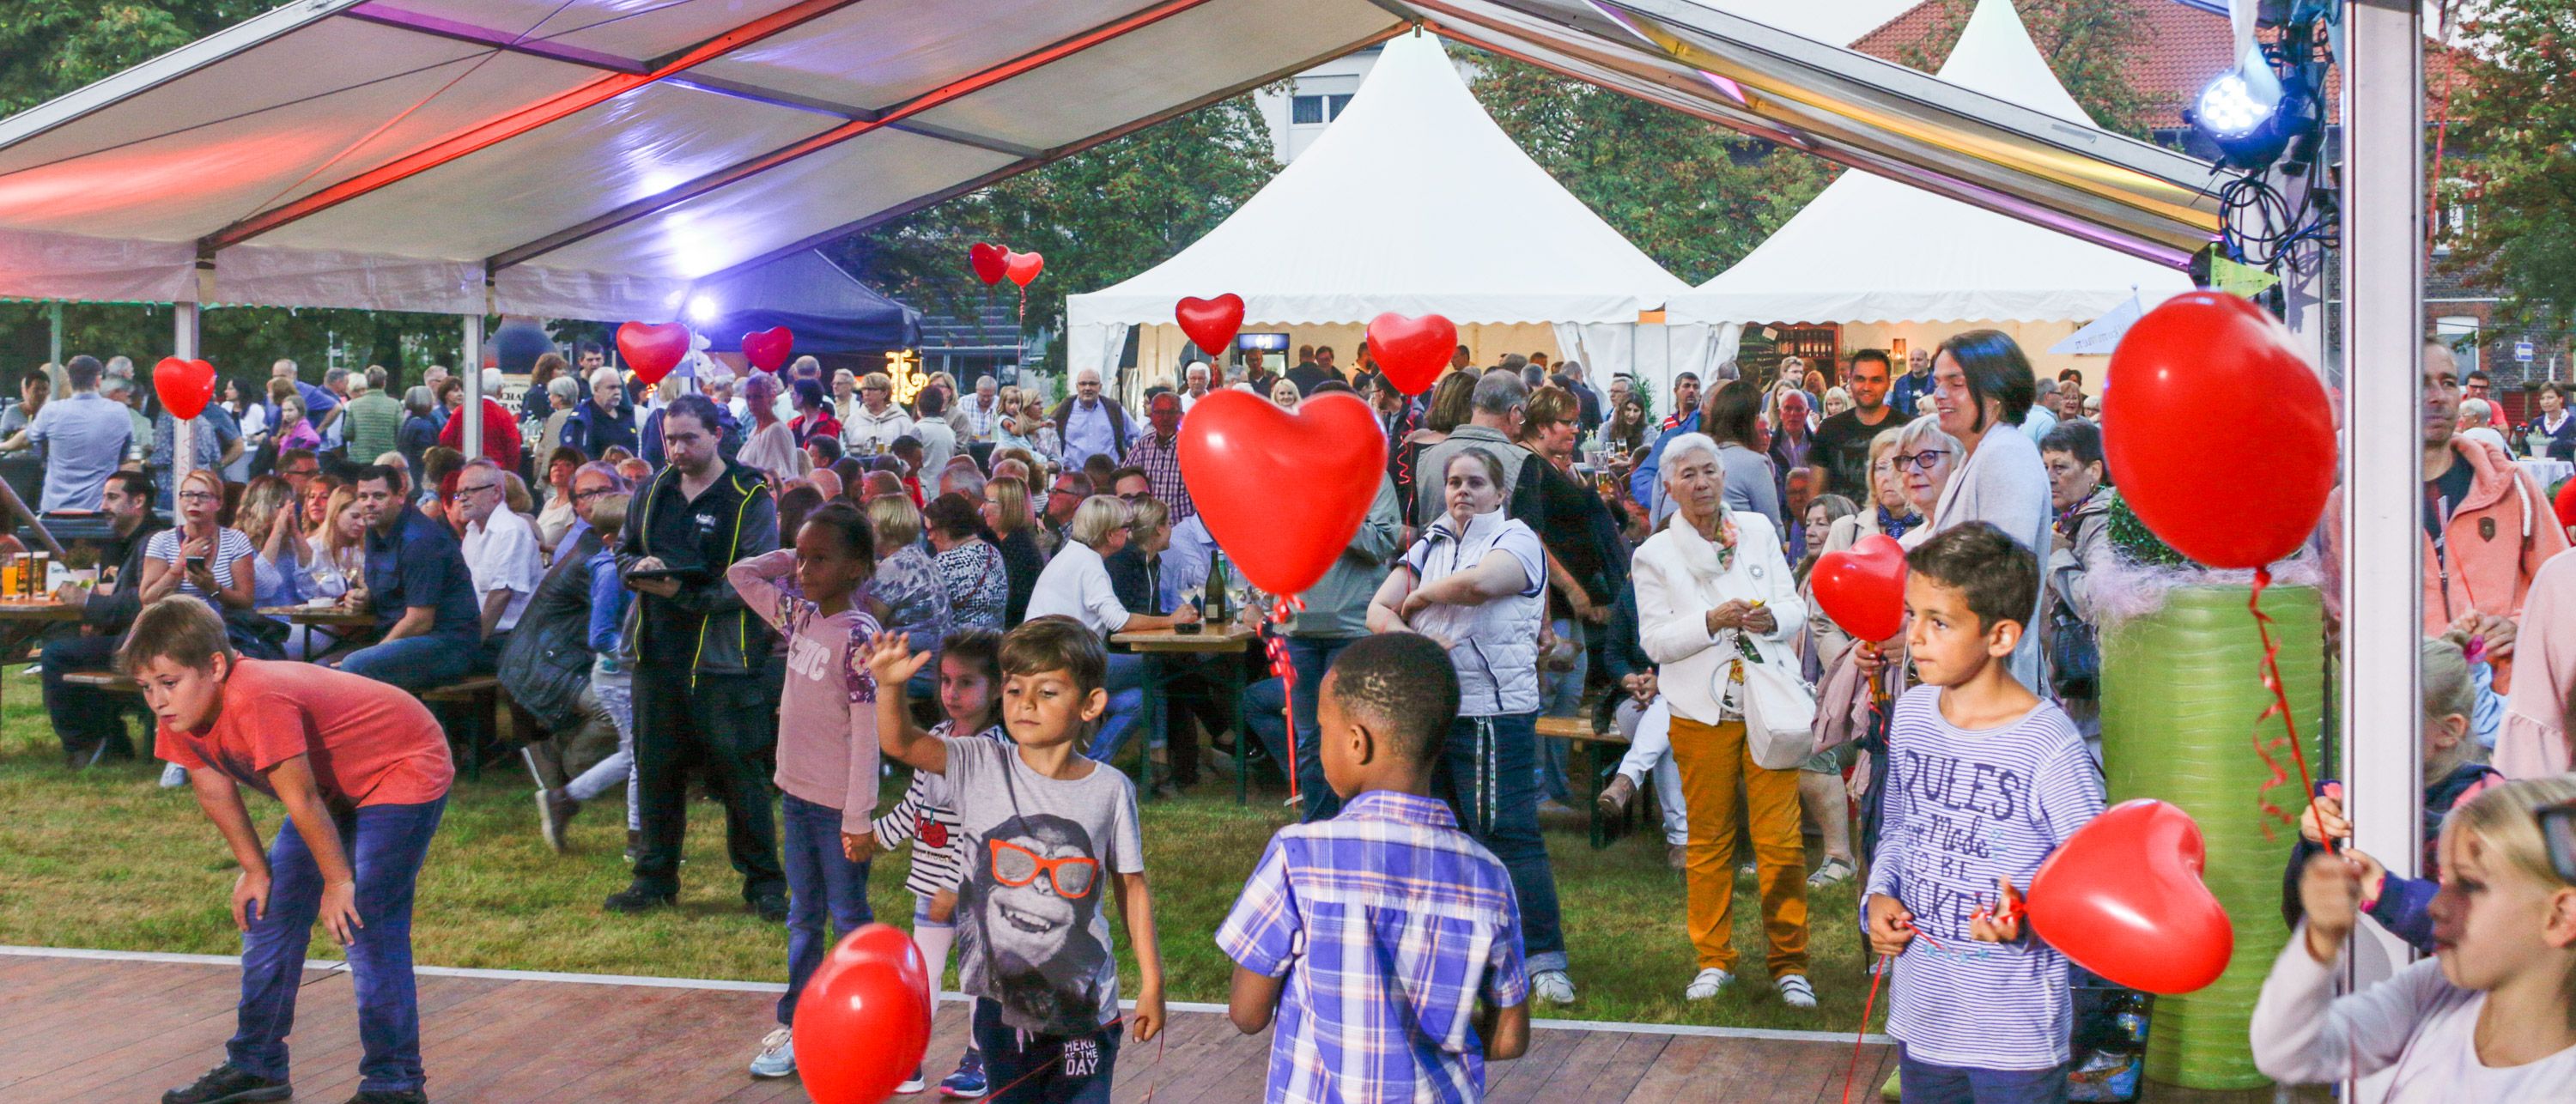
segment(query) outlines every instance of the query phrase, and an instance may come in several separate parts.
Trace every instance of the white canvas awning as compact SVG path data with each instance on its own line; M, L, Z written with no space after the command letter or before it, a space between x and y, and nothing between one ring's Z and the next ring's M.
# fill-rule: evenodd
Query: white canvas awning
M2067 135L2027 109L1686 0L412 0L299 0L0 123L0 296L518 313L611 320L670 318L693 282L790 254L1389 38L1416 25L1954 194L2022 216L2082 223L2136 253L2174 263L2216 231L2215 204L2196 195L2204 164L2142 143Z
M1819 323L2018 321L2084 321L2109 313L2135 297L2148 306L2193 287L2183 272L2123 253L2074 234L2015 219L1870 173L1846 172L1737 265L1669 304L1672 321ZM2008 0L1982 0L1940 73L1944 81L2023 105L2075 126L2100 132L2050 72Z

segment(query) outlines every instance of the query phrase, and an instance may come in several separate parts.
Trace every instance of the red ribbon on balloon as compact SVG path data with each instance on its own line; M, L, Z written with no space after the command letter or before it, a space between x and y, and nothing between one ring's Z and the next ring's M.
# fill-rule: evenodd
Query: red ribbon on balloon
M1033 251L1025 253L1010 251L1004 255L1004 274L1019 290L1019 318L1024 324L1028 285L1041 274L1044 266L1044 255Z

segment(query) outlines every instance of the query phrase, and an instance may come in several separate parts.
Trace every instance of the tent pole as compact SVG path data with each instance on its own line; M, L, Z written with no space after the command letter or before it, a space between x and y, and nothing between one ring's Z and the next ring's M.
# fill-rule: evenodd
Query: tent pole
M464 405L458 416L466 418L462 433L463 451L468 460L483 456L482 357L484 315L478 312L463 316L463 354L460 360L460 372L464 381Z
M174 431L169 493L174 506L179 486L195 465L194 434L198 418L180 419L174 417ZM174 356L180 359L195 359L199 357L201 307L198 303L182 302L174 304Z
M2341 314L2349 411L2343 431L2343 716L2348 722L2342 766L2356 846L2404 876L2420 874L2420 778L2421 500L2420 400L2423 309L2422 15L2416 4L2389 0L2347 0L2347 55L2342 59L2345 151ZM2349 981L2357 987L2383 978L2413 958L2406 945L2373 925L2357 929ZM2390 1084L2384 1073L2355 1083L2350 1101L2373 1104L2384 1099Z
M48 363L59 366L63 361L63 349L65 329L64 306L59 300L49 304L49 316L50 330Z

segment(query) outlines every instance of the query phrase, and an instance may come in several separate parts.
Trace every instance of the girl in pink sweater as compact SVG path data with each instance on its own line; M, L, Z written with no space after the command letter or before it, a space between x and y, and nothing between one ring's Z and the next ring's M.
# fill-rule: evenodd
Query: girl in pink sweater
M833 931L843 936L872 920L866 887L881 760L874 704L877 688L865 664L865 644L881 627L856 598L857 588L872 576L876 559L872 528L866 517L848 503L832 503L806 516L789 547L735 563L727 576L746 604L787 637L787 672L779 711L775 782L781 790L783 863L790 890L787 990L775 1007L779 1027L767 1035L749 1069L757 1077L783 1077L795 1072L791 1026L799 995L836 937L824 929L827 907Z

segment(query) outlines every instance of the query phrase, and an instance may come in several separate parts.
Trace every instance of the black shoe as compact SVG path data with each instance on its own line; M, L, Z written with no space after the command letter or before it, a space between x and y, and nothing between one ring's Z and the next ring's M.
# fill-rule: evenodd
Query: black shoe
M676 901L676 892L658 890L638 883L607 897L602 906L609 911L628 914L642 913L658 907L672 906Z
M292 1096L291 1086L287 1081L267 1079L242 1070L227 1062L209 1071L190 1086L170 1090L161 1096L162 1104L238 1104L244 1102L285 1100Z
M770 893L757 896L748 902L746 908L768 923L783 924L787 919L789 912L789 900L785 894Z
M428 1099L424 1091L417 1089L400 1090L360 1090L346 1104L427 1104Z

